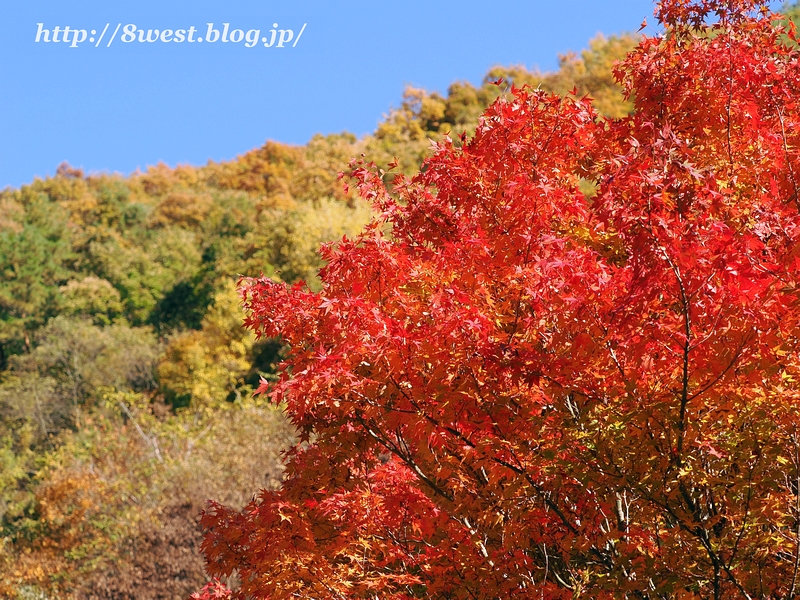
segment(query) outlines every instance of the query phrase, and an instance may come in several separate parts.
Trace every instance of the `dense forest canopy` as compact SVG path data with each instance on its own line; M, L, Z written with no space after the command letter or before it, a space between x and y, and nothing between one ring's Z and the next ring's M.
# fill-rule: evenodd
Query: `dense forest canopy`
M473 135L481 112L513 85L594 98L596 110L609 117L621 117L631 110L611 70L639 40L634 34L594 38L584 52L561 56L559 70L545 74L519 66L493 67L480 85L456 82L443 94L409 87L372 134L360 139L347 133L316 136L301 147L271 141L232 160L198 167L157 165L130 175L86 174L65 164L52 176L0 194L0 596L12 598L183 598L205 582L197 518L207 499L242 507L258 489L277 487L282 477L281 453L296 436L280 409L252 396L261 378L272 379L283 349L273 340L258 340L242 326L243 314L235 284L239 277L264 275L289 283L304 281L311 290L319 290L320 244L356 235L371 217L371 210L354 191L346 191L338 175L359 155L388 171L413 174L436 142L450 135L457 146Z

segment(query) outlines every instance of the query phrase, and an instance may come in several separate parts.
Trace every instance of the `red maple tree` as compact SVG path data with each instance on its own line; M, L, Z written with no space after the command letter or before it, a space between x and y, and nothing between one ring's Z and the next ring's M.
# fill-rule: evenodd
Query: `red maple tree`
M352 177L379 214L358 238L326 247L321 293L255 278L242 282L248 325L261 336L280 336L290 349L279 383L268 390L300 430L301 443L288 453L285 483L278 492L264 492L241 512L215 504L203 515L208 572L218 577L238 572L241 598L795 598L800 592L800 361L798 355L800 248L800 58L793 30L784 30L757 0L664 0L656 10L665 34L644 39L618 69L618 77L636 104L631 116L613 121L597 116L589 100L518 89L493 104L481 118L474 137L458 148L446 139L413 180L397 179L391 195L372 166L355 163Z

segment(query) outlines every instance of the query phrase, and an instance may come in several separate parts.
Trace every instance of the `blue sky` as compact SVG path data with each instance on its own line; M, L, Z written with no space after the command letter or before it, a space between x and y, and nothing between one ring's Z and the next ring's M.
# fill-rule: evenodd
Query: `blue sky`
M62 160L90 172L105 171L126 173L163 161L170 165L230 159L271 139L302 145L315 133L348 131L361 135L371 132L390 107L398 105L406 84L443 92L456 79L478 83L491 66L517 64L548 70L556 69L558 53L581 50L595 34L635 31L646 16L653 32L652 3L646 0L529 0L525 1L419 0L388 2L377 0L286 0L100 1L40 0L33 2L0 1L0 189L51 174ZM206 36L209 22L218 30L259 30L259 43L249 48L242 42L175 43L175 31L195 26L194 38ZM129 24L144 30L172 30L171 42L122 42L123 27ZM51 33L55 26L87 31L85 41L69 33L70 42L35 42L39 22ZM279 29L296 36L305 23L302 36L278 49ZM88 41L93 28L97 39L108 22L109 26L99 46ZM277 41L268 48L261 41L275 28ZM118 23L122 25L110 47L106 45Z

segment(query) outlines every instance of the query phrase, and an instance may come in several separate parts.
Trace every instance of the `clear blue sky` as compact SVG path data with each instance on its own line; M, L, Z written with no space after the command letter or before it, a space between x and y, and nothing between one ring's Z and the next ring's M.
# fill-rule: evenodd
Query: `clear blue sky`
M163 161L170 165L230 159L269 140L303 144L315 133L348 131L361 135L372 131L389 108L399 104L405 84L443 92L455 80L480 81L490 66L516 64L555 70L559 53L581 50L595 34L635 31L646 16L653 32L652 3L647 0L489 0L409 0L394 2L375 0L205 0L179 1L39 0L32 2L0 0L0 189L53 173L62 160L89 172L110 171L125 173ZM175 43L175 32L171 42L122 42L122 27L110 47L106 45L118 23L159 31L197 28L194 38L206 36L209 21L218 29L260 30L258 43L250 49L242 42ZM70 43L35 41L39 22L51 34L55 26L87 31L87 41L69 34ZM273 24L296 35L305 23L303 36L278 48L279 32L272 47L263 47L262 38L271 39ZM107 23L111 24L98 48L88 40L94 28L98 37Z

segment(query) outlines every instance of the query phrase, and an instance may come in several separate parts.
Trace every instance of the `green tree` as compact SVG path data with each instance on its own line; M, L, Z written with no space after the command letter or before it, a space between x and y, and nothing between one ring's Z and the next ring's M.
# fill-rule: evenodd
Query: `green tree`
M259 217L253 232L242 240L241 246L244 259L243 272L254 275L263 272L275 275L288 282L304 281L315 290L319 286L318 271L324 264L318 253L321 244L338 240L345 235L353 235L370 219L370 209L361 201L350 206L334 199L323 198L314 203L303 203L292 209L275 209L263 212Z
M0 231L0 325L0 368L5 368L8 352L5 348L10 347L12 352L18 351L21 342L25 349L31 349L31 333L45 323L48 318L54 315L61 286L70 275L64 264L70 252L70 247L64 238L50 235L35 225L26 223L18 233L8 229Z

